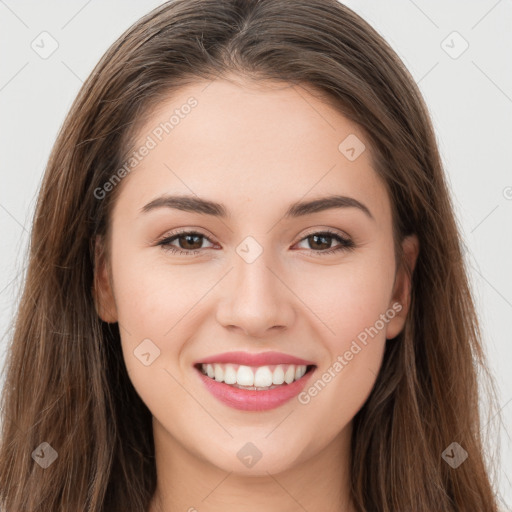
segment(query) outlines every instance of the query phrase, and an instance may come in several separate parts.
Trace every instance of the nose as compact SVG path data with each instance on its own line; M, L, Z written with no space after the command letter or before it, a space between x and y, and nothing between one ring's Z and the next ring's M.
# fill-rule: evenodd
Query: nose
M283 271L279 265L267 258L267 250L263 252L255 261L249 263L237 255L234 259L234 268L224 281L219 302L217 308L217 321L223 326L231 330L240 330L246 337L260 338L267 336L269 331L281 331L291 326L295 316L294 305L294 295Z

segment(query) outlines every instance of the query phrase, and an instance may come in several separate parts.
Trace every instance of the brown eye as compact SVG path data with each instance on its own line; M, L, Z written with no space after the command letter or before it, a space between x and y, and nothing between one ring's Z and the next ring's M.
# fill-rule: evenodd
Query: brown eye
M316 232L310 234L303 238L300 242L307 241L309 248L309 252L320 255L326 255L345 250L351 250L355 248L355 244L349 239L344 237L337 233L328 231ZM198 232L182 232L166 237L156 244L160 246L165 250L174 253L182 255L197 255L205 247L201 247L205 239L211 243L208 237ZM333 240L340 242L333 248L331 247ZM177 241L177 246L173 243Z
M309 235L307 238L309 242L310 247L314 249L325 250L330 248L333 236L313 234L315 235Z
M351 240L331 231L327 231L323 232L319 232L311 233L300 241L307 241L311 252L321 255L325 255L344 250L352 250L356 246ZM337 240L340 244L332 249L331 245L333 240Z
M179 245L181 249L191 250L195 250L201 248L202 242L202 235L190 234L182 234L175 238L180 241ZM182 244L181 240L185 240Z
M205 240L211 241L204 235L197 232L182 232L166 237L156 244L160 246L165 250L168 250L174 253L179 253L185 255L191 255L191 253L197 254L198 251L203 248L202 245ZM172 244L176 241L178 241L178 246Z

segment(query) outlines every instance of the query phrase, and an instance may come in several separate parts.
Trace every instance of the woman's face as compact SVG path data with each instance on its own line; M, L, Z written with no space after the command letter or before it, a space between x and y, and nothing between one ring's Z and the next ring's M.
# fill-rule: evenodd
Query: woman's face
M155 442L160 446L175 447L224 470L255 475L284 471L314 457L332 444L347 446L352 420L369 395L380 368L386 340L395 337L403 327L410 283L404 271L395 274L390 202L384 186L371 166L369 143L359 128L304 88L281 83L235 83L220 79L186 86L163 102L140 131L134 159L127 163L112 216L109 265L98 262L99 315L106 321L119 323L124 360L133 385L154 416ZM416 240L410 237L403 246L412 266L417 254ZM264 354L277 351L274 359L241 359L229 353ZM249 385L256 377L256 387L277 386L269 390L238 389L234 383ZM309 364L307 373L301 377L300 365L292 366L291 356ZM211 360L210 377L202 374L200 363ZM324 204L322 200L336 195L338 199ZM103 188L110 194L114 181Z

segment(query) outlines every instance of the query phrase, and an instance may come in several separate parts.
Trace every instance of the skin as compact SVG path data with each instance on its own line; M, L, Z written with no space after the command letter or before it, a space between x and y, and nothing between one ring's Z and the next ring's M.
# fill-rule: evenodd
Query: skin
M152 413L158 484L149 512L197 510L202 512L259 511L281 512L302 510L355 511L349 496L349 453L352 419L368 398L379 370L386 342L402 331L409 305L410 281L402 268L395 274L390 201L382 181L371 167L369 143L359 128L314 95L311 89L273 82L256 83L230 77L187 85L161 103L140 132L138 148L157 125L193 95L199 103L122 181L120 194L112 212L108 260L98 250L96 294L98 314L106 322L119 322L124 361L135 388ZM312 384L351 346L351 342L398 302L402 308L307 405L294 399L276 409L261 412L241 411L226 406L205 390L192 364L215 353L237 350L256 352L274 350L315 361L317 368ZM232 215L225 219L162 207L143 214L140 209L162 193L189 194L223 203ZM368 206L374 220L356 208L333 209L284 220L284 209L293 201L314 199L335 193L352 197ZM198 256L171 254L156 242L180 228L202 232L206 238L197 238ZM327 228L351 239L357 247L322 256L321 252L340 245L334 237L315 244L308 236ZM339 144L352 133L367 145L365 152L351 162L338 149ZM250 265L235 250L246 236L252 236L264 250ZM161 354L147 367L133 353L142 340L150 338ZM237 453L249 440L263 454L260 460L249 469L238 459ZM409 267L413 269L419 249L416 237L410 236L402 244ZM171 245L188 248L187 239L177 239Z

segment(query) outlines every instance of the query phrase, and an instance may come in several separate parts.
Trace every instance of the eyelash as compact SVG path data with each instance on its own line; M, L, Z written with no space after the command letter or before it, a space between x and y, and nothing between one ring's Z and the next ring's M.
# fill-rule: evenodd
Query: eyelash
M340 245L334 248L323 250L309 250L309 253L316 253L317 255L324 256L332 254L341 251L350 251L354 249L355 245L353 241L343 237L337 233L329 230L324 230L322 231L309 233L300 240L299 243L308 238L314 235L326 236L329 238L334 238L340 242ZM171 246L170 243L179 238L186 235L190 235L199 236L213 243L206 235L195 231L183 231L169 235L159 241L158 241L156 245L161 246L163 250L168 251L175 254L178 253L181 255L189 256L196 255L201 249L191 250L187 250Z

